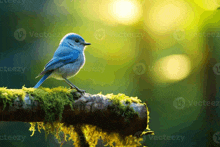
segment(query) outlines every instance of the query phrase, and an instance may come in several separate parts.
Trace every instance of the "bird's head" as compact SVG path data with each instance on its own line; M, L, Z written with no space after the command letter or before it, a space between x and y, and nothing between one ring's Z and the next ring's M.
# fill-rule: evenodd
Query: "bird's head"
M89 43L85 42L85 41L80 35L73 33L68 33L70 34L65 35L60 42L60 45L67 45L67 46L75 48L75 49L84 50L84 49L86 45L90 45L92 43Z

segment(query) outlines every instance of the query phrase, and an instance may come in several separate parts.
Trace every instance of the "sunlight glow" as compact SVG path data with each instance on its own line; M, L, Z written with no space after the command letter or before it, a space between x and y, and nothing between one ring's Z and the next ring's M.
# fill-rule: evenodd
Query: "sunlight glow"
M159 21L156 21L156 23L160 23L162 25L167 27L168 26L175 22L177 19L181 14L180 8L172 4L167 4L169 5L166 5L159 10L158 13L157 15L156 13L156 16Z
M189 75L191 69L191 65L190 60L186 55L182 55L181 54L177 55L171 55L163 58L157 61L154 67L155 79L159 82L173 82L181 80L185 78Z
M134 2L136 1L123 0L119 0L121 1L116 1L112 2L109 6L110 13L112 17L120 23L129 24L134 22L138 20L140 16L140 8L139 8L137 3Z
M174 1L170 2L164 1L156 5L156 4L152 6L149 10L147 10L145 19L145 23L153 32L162 33L162 34L169 31L174 29L187 22L185 21L190 13L191 12L189 7L186 3L179 1Z

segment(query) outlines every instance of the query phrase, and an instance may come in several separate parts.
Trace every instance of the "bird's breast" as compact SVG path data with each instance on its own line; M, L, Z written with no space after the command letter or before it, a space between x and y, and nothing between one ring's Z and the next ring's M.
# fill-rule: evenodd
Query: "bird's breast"
M84 65L85 61L85 57L84 54L80 54L80 55L77 60L74 61L76 62L69 63L55 70L54 71L52 77L54 77L54 78L62 80L63 78L61 77L69 78L77 74Z

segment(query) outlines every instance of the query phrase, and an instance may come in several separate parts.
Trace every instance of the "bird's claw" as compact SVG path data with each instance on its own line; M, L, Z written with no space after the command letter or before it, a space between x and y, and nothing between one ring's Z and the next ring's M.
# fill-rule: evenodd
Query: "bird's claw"
M83 93L84 95L86 91L84 90L74 88L76 87L71 87L71 89L76 89L77 91L78 92L83 95Z
M85 94L86 91L84 90L76 90L82 94Z

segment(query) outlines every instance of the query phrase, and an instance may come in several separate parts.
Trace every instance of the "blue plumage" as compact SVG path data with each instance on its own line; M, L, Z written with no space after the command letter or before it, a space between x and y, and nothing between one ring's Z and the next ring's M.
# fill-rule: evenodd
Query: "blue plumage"
M68 33L70 34L65 35L62 39L59 46L55 52L53 58L46 64L44 69L37 77L41 75L44 75L40 80L34 87L34 88L38 88L47 78L51 77L55 78L59 80L65 80L65 82L73 88L76 88L80 93L84 92L86 91L82 90L79 89L68 80L67 79L77 74L79 71L83 66L85 62L85 58L84 51L86 45L90 45L90 43L86 43L82 37L77 34L73 33Z
M49 76L51 75L52 71L48 72L39 80L39 81L34 87L34 88L38 88L48 77Z

